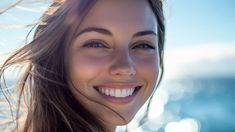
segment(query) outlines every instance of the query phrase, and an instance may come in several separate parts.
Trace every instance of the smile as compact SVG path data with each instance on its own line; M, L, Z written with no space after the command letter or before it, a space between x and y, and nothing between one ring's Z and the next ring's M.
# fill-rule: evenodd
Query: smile
M100 86L96 86L94 87L97 92L105 99L110 102L117 104L125 104L130 102L134 99L138 92L141 88L143 86L129 85L104 85Z
M132 95L135 89L136 88L126 88L118 89L114 88L116 89L112 88L98 88L98 91L102 94L109 96L118 98L122 98L127 97Z

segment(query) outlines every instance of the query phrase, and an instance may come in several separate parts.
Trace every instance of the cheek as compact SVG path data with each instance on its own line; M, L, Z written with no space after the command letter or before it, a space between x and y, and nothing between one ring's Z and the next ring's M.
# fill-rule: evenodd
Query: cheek
M76 81L88 81L90 80L99 74L102 70L103 65L104 65L102 61L94 58L81 55L74 55L72 58L70 71L72 76L75 77Z
M143 60L138 61L138 67L139 75L140 75L145 78L145 80L149 82L150 83L155 83L155 82L157 79L159 72L159 65L158 58L157 56L154 56L150 57L146 59L146 58Z

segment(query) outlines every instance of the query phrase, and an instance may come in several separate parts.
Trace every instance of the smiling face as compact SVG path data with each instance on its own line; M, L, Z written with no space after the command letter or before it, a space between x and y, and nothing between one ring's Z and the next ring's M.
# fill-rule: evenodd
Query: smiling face
M154 89L159 72L159 56L157 40L157 23L151 8L146 0L100 0L95 4L84 19L79 28L78 34L74 40L70 48L70 77L74 88L71 88L74 95L85 107L110 127L111 126L122 125L128 123L134 116L140 108L150 96Z

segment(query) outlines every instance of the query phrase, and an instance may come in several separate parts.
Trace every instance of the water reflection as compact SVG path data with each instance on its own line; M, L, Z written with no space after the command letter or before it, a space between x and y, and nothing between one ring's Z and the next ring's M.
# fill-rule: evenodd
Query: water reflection
M222 132L226 131L227 132L235 131L235 125L234 127L235 117L235 111L235 105L233 102L235 99L235 78L207 78L176 80L171 80L165 81L158 90L152 102L152 106L150 112L149 120L138 129L136 124L130 130L134 131L151 132L213 132L217 131ZM139 116L142 115L140 111ZM143 108L142 112L145 110ZM139 118L135 119L138 120ZM132 126L132 124L129 125Z

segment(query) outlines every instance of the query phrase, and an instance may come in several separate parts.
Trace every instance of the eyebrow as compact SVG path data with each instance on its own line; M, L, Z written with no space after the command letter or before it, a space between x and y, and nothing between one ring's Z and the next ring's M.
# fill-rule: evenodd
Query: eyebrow
M96 32L106 35L111 36L113 35L112 32L106 29L97 27L87 27L89 28L85 28L85 29L81 31L76 35L77 37L84 33L91 32ZM138 32L133 35L133 38L147 35L153 35L157 36L157 33L153 32L155 31L149 30L146 30Z
M134 34L133 37L133 38L147 35L153 35L157 36L157 35L154 31L150 30L144 30L146 31L141 31Z

